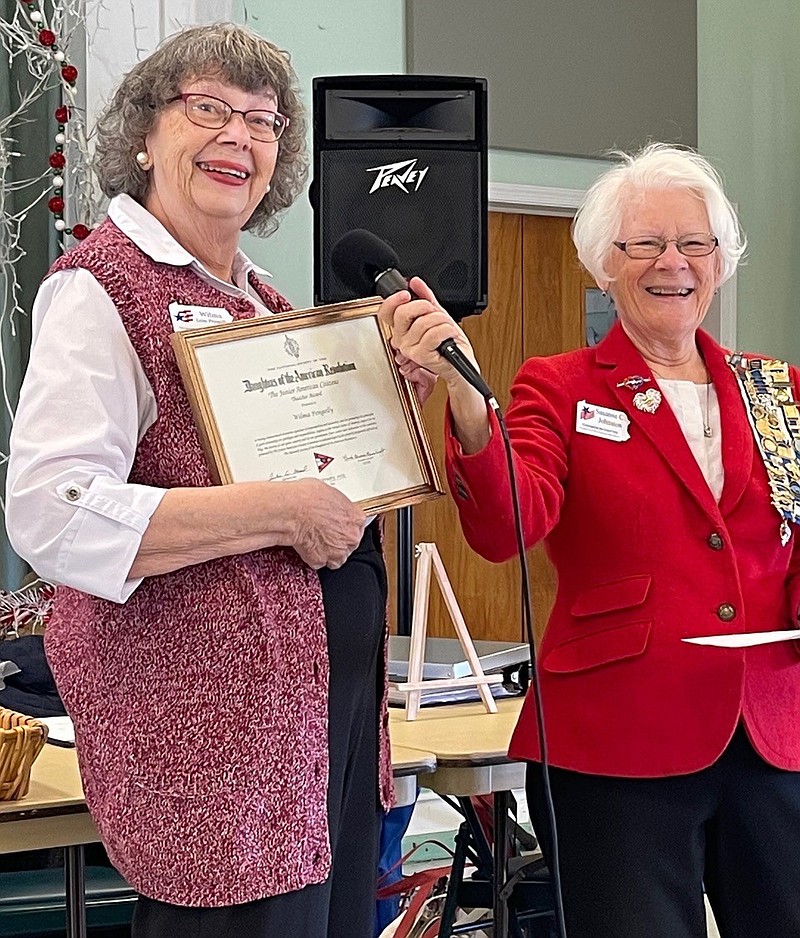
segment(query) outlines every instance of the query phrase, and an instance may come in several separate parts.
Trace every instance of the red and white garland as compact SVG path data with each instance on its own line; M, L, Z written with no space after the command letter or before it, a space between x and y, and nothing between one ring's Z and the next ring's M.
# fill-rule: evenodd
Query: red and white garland
M27 315L21 301L20 262L27 252L23 243L23 226L36 204L46 201L63 248L68 235L80 241L89 234L93 222L103 216L103 201L91 169L83 109L78 98L78 69L67 59L71 41L85 41L88 0L15 0L8 17L0 17L0 54L6 58L9 70L27 71L26 81L11 84L9 110L0 114L0 405L6 416L6 425L13 420L14 372L9 366L7 342L16 340L18 317ZM61 101L54 113L57 130L43 129L41 143L22 153L19 141L24 124L37 130L42 125L32 122L31 109L35 103L57 88ZM8 458L0 451L0 467ZM65 216L74 221L69 228Z
M70 229L64 219L64 178L63 174L67 161L64 150L67 139L67 124L72 115L74 106L63 103L53 112L59 128L54 138L55 146L49 157L49 164L54 173L52 178L53 194L48 201L48 208L54 217L54 226L57 231L66 235L71 235L78 240L83 240L90 232L90 227L83 223L75 223ZM62 99L74 100L76 84L79 76L78 68L70 63L65 52L60 46L59 37L53 29L47 27L47 20L41 9L30 9L37 5L37 0L19 0L20 6L27 11L32 32L41 47L51 55L54 67L58 69L62 91ZM53 13L63 13L63 7L59 9L55 4Z

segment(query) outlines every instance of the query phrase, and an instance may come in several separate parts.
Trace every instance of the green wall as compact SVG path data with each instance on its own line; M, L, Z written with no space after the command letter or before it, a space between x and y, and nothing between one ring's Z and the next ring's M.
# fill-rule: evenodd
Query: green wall
M251 0L248 4L248 24L267 38L289 51L301 83L310 119L312 78L316 76L348 74L389 74L404 72L404 25L402 0L342 0L335 4L327 0L303 0L297 3L277 3L266 0ZM247 235L242 241L243 249L274 275L273 284L297 307L312 306L313 258L312 215L308 198L302 196L284 217L277 232L265 241Z
M796 329L793 290L794 257L800 253L800 35L800 3L796 0L777 0L755 5L749 0L698 0L698 95L699 149L723 171L730 197L737 202L750 242L749 259L739 272L737 314L739 345L800 362L800 335ZM247 3L249 24L290 50L310 104L311 78L316 75L367 73L397 73L405 70L404 0L343 0L334 7L325 0L305 0L297 5L251 0ZM275 284L298 306L312 305L311 210L305 198L290 210L277 234L266 241L248 238L244 248L275 274ZM586 188L606 164L596 161L496 150L490 152L490 180L494 183L512 183L563 188Z
M504 150L489 150L489 174L491 183L501 183L524 184L556 188L579 189L586 189L603 169L611 164L600 160L571 158Z
M799 313L794 281L800 255L800 11L798 0L774 0L754 5L751 0L698 0L698 94L699 148L724 174L730 196L736 201L749 242L749 258L738 274L738 346L800 362L800 336L797 327Z

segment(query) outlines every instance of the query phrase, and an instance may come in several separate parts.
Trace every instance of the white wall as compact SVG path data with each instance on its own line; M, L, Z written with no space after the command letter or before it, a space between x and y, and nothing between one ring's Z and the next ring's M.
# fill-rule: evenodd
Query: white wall
M97 4L88 4L86 36L86 59L83 68L86 91L87 125L91 128L96 117L115 89L122 75L154 49L160 40L185 26L219 20L240 20L243 12L243 0L159 0L155 2L135 3L130 0L105 0Z

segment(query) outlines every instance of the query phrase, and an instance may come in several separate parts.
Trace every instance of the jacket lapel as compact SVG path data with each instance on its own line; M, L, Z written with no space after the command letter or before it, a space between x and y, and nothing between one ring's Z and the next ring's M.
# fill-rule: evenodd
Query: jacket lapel
M618 385L626 379L637 375L651 379L639 389L644 393L649 388L658 389L657 381L640 354L617 322L605 339L597 347L597 363L606 370L605 379L611 392L619 402L621 408L631 419L631 437L639 430L691 496L715 519L719 518L719 508L691 451L678 422L665 396L654 414L637 409L634 404L635 390ZM723 423L723 447L725 447L725 428ZM720 348L720 357L724 368L724 359ZM722 395L719 402L722 409Z
M719 508L725 514L729 513L741 499L752 473L755 443L752 430L749 424L737 379L725 359L727 352L706 333L698 330L698 345L704 357L718 397L721 418L722 438L722 456L724 471L724 485Z

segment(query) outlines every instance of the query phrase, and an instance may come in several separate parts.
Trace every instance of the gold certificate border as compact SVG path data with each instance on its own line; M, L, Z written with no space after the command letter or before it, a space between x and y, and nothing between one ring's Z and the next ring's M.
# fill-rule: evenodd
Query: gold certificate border
M295 331L312 326L328 326L334 329L338 323L357 318L374 318L376 327L376 367L383 363L387 380L393 383L399 398L423 483L363 499L357 503L368 513L383 512L418 503L444 494L416 395L411 386L398 372L389 340L389 329L378 319L379 298L360 300L312 308L182 331L173 333L171 339L177 362L212 476L217 484L228 484L236 482L228 460L207 384L197 354L199 348L275 333Z

